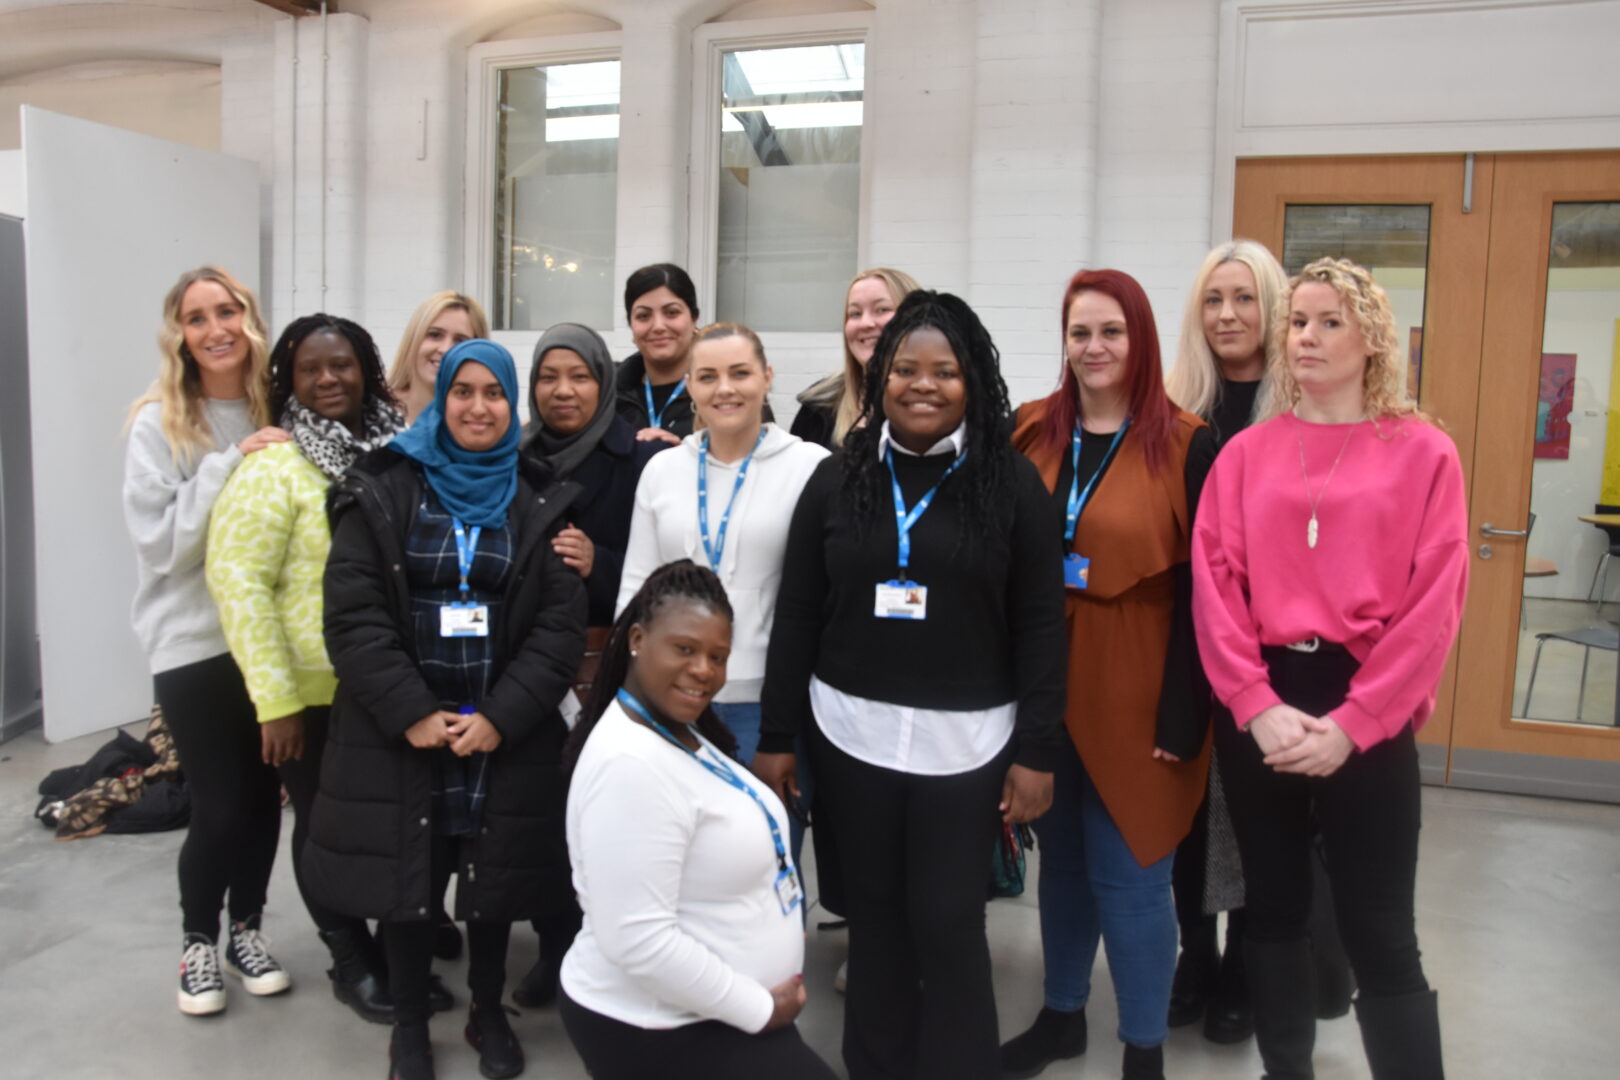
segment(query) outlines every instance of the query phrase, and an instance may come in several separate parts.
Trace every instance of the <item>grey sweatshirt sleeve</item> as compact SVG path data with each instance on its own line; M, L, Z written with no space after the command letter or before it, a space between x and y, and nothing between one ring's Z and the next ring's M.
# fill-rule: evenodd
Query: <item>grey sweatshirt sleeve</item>
M216 499L243 456L235 445L203 455L190 475L174 459L160 426L160 407L153 403L140 411L130 429L126 455L123 500L126 524L139 557L154 572L167 575L199 567L203 564L210 513Z

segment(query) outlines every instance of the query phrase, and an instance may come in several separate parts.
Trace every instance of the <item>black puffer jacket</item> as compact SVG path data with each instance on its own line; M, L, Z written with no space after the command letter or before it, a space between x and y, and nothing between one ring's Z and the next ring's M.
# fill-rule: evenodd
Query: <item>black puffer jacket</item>
M409 460L385 448L362 457L328 495L333 541L324 582L324 639L339 680L302 869L306 884L323 904L350 916L406 921L429 918L437 903L430 885L432 755L409 745L405 731L440 706L417 668L404 563L405 540L420 499L422 475ZM566 910L573 900L564 834L564 786L559 766L566 730L557 708L583 655L586 600L581 578L554 553L550 542L576 489L531 473L521 478L510 510L516 549L497 634L492 687L482 700L482 711L503 735L493 755L480 835L460 841L456 918L495 921L528 919Z

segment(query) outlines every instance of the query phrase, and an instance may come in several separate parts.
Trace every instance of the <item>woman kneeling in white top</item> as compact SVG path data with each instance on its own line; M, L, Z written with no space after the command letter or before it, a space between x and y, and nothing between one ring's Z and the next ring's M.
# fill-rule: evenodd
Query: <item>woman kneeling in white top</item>
M567 802L567 832L574 883L584 915L583 926L562 964L562 1014L568 1034L595 1080L645 1078L829 1080L835 1075L801 1040L793 1022L807 1000L803 984L802 880L788 848L788 815L779 799L735 760L736 740L713 712L711 701L725 683L732 633L732 608L714 573L682 559L652 573L620 614L604 654L592 697L566 753L573 770Z

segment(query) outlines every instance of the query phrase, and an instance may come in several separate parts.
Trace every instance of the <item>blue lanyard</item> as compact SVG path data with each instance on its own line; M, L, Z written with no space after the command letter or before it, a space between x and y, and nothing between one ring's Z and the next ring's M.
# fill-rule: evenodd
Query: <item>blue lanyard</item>
M643 382L649 426L663 428L663 416L670 406L683 391L686 380L685 375L680 379L666 401L663 408L655 412L652 385L644 376Z
M712 570L719 572L725 546L730 516L737 496L743 486L752 458L766 436L766 430L762 427L758 438L739 468L730 499L721 518L717 537L711 546L709 534L706 479L709 438L709 433L705 431L700 442L698 469L698 514L701 539Z
M457 547L459 569L460 573L459 591L463 593L469 592L469 577L472 567L482 526L475 526L471 529L470 540L461 521L457 519L452 519Z
M700 756L682 743L667 729L657 721L637 698L622 687L617 693L618 702L639 716L645 723L671 743L683 751L709 772L750 797L763 812L771 834L779 869L786 872L789 868L787 851L775 818L757 792L741 780L732 769L723 764L718 764Z
M908 567L911 547L908 533L931 505L932 500L948 477L965 462L966 451L957 457L939 479L908 513L903 494L896 475L893 463L893 450L890 446L885 452L885 461L891 476L898 537L898 557L900 576L904 579Z
M1080 423L1077 421L1072 437L1071 472L1071 488L1068 499L1064 539L1066 547L1072 547L1079 517L1090 498L1094 488L1121 442L1130 425L1128 416L1118 430L1102 462L1087 483L1083 491L1079 489L1078 472L1082 438Z

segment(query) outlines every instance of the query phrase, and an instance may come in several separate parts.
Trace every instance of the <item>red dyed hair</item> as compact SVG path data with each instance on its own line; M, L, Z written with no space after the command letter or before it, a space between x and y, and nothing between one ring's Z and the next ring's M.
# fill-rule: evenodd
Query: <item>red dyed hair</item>
M1052 451L1068 447L1079 413L1078 380L1067 358L1067 318L1076 296L1094 290L1118 301L1124 315L1129 346L1126 391L1133 435L1140 441L1149 470L1156 471L1167 456L1176 410L1164 389L1160 349L1152 309L1146 293L1133 277L1115 269L1081 270L1070 280L1060 311L1061 336L1064 343L1063 373L1059 388L1048 397L1041 440Z

